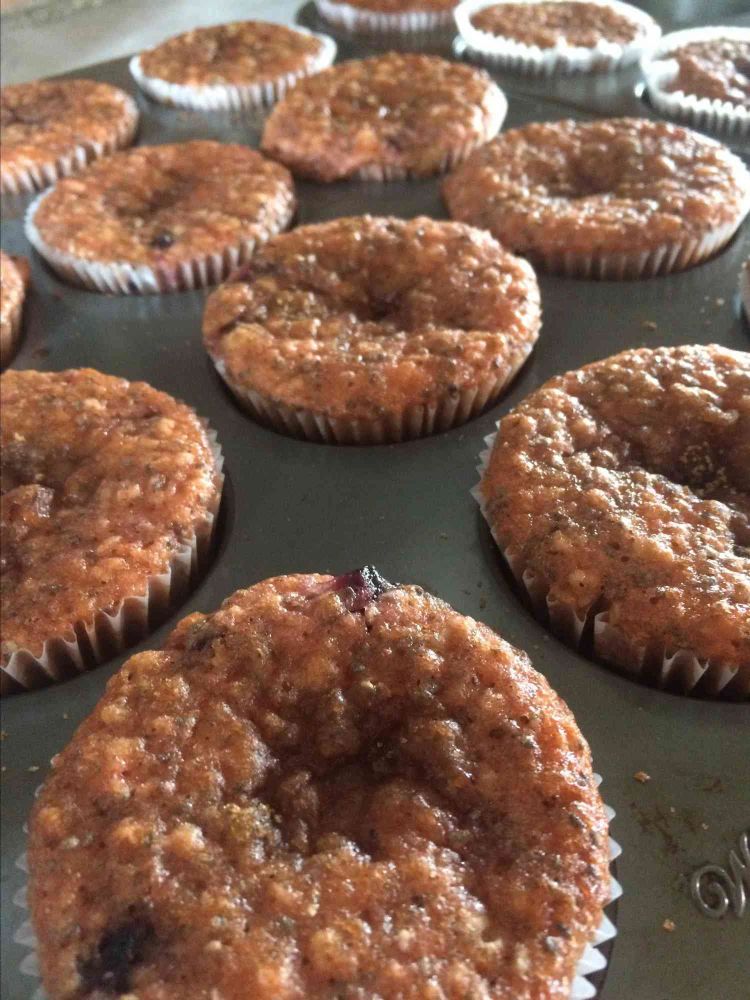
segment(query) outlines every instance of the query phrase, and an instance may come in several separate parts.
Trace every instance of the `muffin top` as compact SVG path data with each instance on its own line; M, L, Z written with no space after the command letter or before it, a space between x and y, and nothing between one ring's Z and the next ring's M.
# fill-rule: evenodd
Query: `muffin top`
M718 37L690 42L663 53L660 57L676 61L678 69L677 75L664 88L671 92L680 91L688 95L726 102L747 108L750 104L750 31L747 38Z
M0 364L5 364L8 359L7 354L11 348L14 334L23 302L29 277L29 263L22 257L14 258L0 250Z
M408 13L414 11L427 11L432 12L449 11L457 6L460 0L328 0L328 2L336 5L341 4L364 10L387 14L393 14Z
M505 114L505 99L485 71L434 56L403 53L390 53L380 56L344 62L299 82L273 109L263 130L262 149L288 166L299 175L327 181L395 168L416 175L430 175L445 169L446 161L496 134Z
M546 49L562 46L593 48L604 41L625 46L645 35L649 20L640 10L632 9L632 13L623 5L614 6L608 3L587 2L583 0L541 0L535 3L502 2L483 7L470 15L470 22L474 28L492 35L504 37L525 45Z
M311 69L324 50L323 42L314 35L277 24L251 20L194 29L176 36L141 54L140 59L141 69L146 75L177 84L200 86L222 84L238 85L260 83Z
M127 993L149 1000L218 995L226 1000L446 996L568 1000L576 963L599 923L609 892L607 821L592 773L589 750L568 709L522 654L484 627L413 586L391 587L371 569L338 577L303 575L272 579L230 596L218 612L184 618L160 651L138 653L111 680L97 708L53 763L53 772L36 804L30 828L31 905L46 988L52 999Z
M540 329L539 289L530 265L506 252L490 235L464 225L421 218L410 220L364 216L300 227L271 241L257 253L239 278L222 286L209 297L202 326L208 352L222 367L228 380L278 403L334 417L373 419L460 392L494 374L499 377L516 369L529 352Z
M46 638L69 635L74 622L91 620L97 610L111 610L127 597L145 594L148 577L167 571L173 556L190 542L199 524L217 506L219 481L214 455L203 422L185 405L143 383L132 383L87 369L53 373L8 370L0 378L2 459L2 561L0 574L2 651L4 661L20 647L38 655Z
M93 144L111 142L125 124L132 123L133 132L139 115L136 106L130 95L110 84L84 79L41 81L5 86L0 91L0 169L4 173L53 162L60 157L72 155L79 146L90 150Z
M631 350L557 377L544 384L503 419L481 486L488 517L503 549L550 585L550 599L575 608L582 618L590 608L606 610L608 621L640 648L689 649L702 658L750 672L750 354L712 345Z
M684 241L738 221L750 207L750 177L742 162L723 145L707 137L677 125L635 118L620 118L586 122L570 120L529 125L506 132L476 152L447 178L442 189L451 217L489 229L509 249L530 254L565 250L575 252L630 252Z
M40 200L32 221L46 245L85 260L123 262L163 267L207 255L247 240L264 240L289 224L295 207L293 183L288 171L245 146L208 141L193 141L169 145L141 146L95 163L83 173L60 181Z

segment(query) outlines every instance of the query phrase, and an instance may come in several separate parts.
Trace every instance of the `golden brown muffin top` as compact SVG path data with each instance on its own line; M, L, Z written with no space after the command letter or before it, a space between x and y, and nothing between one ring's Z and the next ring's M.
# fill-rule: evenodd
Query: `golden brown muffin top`
M390 53L380 56L344 62L299 82L274 108L265 125L261 148L300 175L326 181L349 177L374 166L397 166L420 176L442 171L447 156L483 141L496 132L502 116L503 98L487 72L429 55Z
M250 84L267 82L291 74L297 74L311 68L323 50L323 42L314 36L282 25L258 21L238 21L226 24L197 28L168 39L140 56L141 68L146 75L182 85Z
M25 296L29 277L29 265L24 257L13 257L0 250L0 364L4 365L8 361L16 325L18 321Z
M385 14L394 14L409 13L415 11L439 12L453 10L461 0L328 0L331 2L364 10Z
M52 373L8 370L0 379L2 459L2 572L0 576L2 647L4 660L20 647L38 655L47 637L69 635L74 622L90 621L97 610L110 610L127 597L144 595L148 578L168 570L173 556L188 543L217 500L219 478L205 426L192 409L144 383L133 383L86 369Z
M269 242L255 256L238 280L225 284L208 298L203 324L204 338L209 353L222 366L229 381L284 405L336 417L374 419L460 392L493 374L501 375L515 369L537 339L540 323L539 289L530 265L506 252L490 235L460 224L418 218L410 221L365 216L300 227Z
M659 57L677 61L678 75L664 88L669 91L681 91L688 95L728 102L747 108L750 104L750 41L730 38L713 38L688 43L671 50Z
M90 148L92 144L112 141L126 124L137 119L137 108L132 98L121 89L109 84L85 79L42 81L5 86L0 91L0 168L11 171L53 162L60 157L73 154L77 147Z
M551 2L525 3L502 2L484 7L472 14L470 20L473 27L493 35L511 39L520 43L545 49L557 47L563 40L568 46L592 48L603 41L624 45L630 44L646 32L641 19L643 13L637 10L637 18L605 3L593 3L582 0L551 0Z
M693 651L701 658L750 672L750 354L714 345L631 350L554 378L538 389L502 420L481 488L489 519L503 547L550 585L550 597L584 614L591 607L607 611L608 620L637 646Z
M275 578L234 594L212 615L193 614L178 625L163 650L137 654L113 677L101 702L60 756L35 808L30 833L31 903L46 987L53 1000L126 992L144 1000L220 995L225 1000L308 1000L338 997L491 997L501 1000L567 1000L576 963L599 923L609 892L607 823L585 743L569 710L523 655L486 628L413 586L391 588L371 569L336 578L310 575Z
M577 252L634 252L686 241L738 221L750 204L750 175L740 160L717 141L677 125L632 117L585 122L570 120L530 125L507 131L477 151L447 178L442 189L452 218L488 228L509 249L529 254L566 250Z
M215 253L246 240L264 240L289 224L295 207L293 183L287 170L245 146L202 140L175 144L139 147L97 162L80 175L59 181L51 192L43 197L33 219L43 240L54 249L90 261L123 262L163 267Z

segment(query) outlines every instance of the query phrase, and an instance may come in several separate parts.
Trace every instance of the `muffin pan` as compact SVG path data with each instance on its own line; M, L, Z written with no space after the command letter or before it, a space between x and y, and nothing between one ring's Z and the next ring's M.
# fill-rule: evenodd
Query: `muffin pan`
M420 584L523 648L569 704L591 745L606 800L617 812L611 833L624 849L616 870L625 892L611 916L619 929L599 988L603 1000L745 1000L750 973L749 913L739 917L738 869L730 866L730 851L741 857L740 838L748 828L747 761L750 757L750 707L691 699L646 688L588 660L561 643L533 618L516 594L469 490L476 484L478 455L500 416L551 375L633 346L713 341L750 351L750 327L741 312L736 284L741 263L750 253L749 224L718 258L686 273L638 282L595 282L540 276L544 321L538 346L507 397L484 415L451 432L393 446L341 447L297 441L256 424L234 404L205 354L199 333L204 292L112 298L61 283L30 249L22 233L23 200L3 205L2 247L31 257L32 285L25 312L23 338L13 366L54 370L87 365L109 373L147 381L189 403L215 427L227 461L218 550L207 574L180 610L135 649L157 646L179 618L195 610L212 610L233 590L286 571L340 573L372 562L387 578ZM11 1000L27 1000L39 985L18 969L28 950L15 933L26 915L13 903L26 878L17 862L24 848L23 824L51 756L62 748L124 660L123 655L83 676L41 691L13 696L2 702L2 995ZM388 183L347 182L328 186L298 182L300 223L359 213L445 216L437 180ZM163 143L198 137L258 143L259 125L156 106L138 94L142 115L140 143ZM540 97L517 78L509 88L508 128L535 120L590 116L575 100L562 103ZM124 59L77 73L111 82L136 93ZM727 871L705 875L702 908L690 892L695 870L709 863ZM713 920L708 911L722 909L721 895L711 895L711 884L726 893L726 913ZM607 111L606 103L591 102L593 113Z

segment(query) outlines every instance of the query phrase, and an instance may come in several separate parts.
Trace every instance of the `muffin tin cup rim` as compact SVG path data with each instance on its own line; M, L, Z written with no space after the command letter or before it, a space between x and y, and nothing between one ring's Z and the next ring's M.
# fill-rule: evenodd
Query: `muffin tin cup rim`
M503 0L463 0L454 12L457 29L469 56L505 68L528 75L546 75L603 71L611 71L638 61L657 44L661 35L661 28L646 12L620 0L587 0L600 6L609 7L628 16L643 27L643 36L623 45L602 39L595 46L589 47L562 44L546 49L477 29L471 22L472 15ZM531 6L539 0L520 0Z
M139 87L148 97L164 105L199 111L225 111L230 112L255 111L270 107L283 97L299 80L332 66L337 54L337 45L333 38L326 34L295 25L294 31L319 39L324 47L305 69L253 84L217 84L203 85L175 84L161 78L147 75L142 69L141 54L134 55L129 62L130 73Z

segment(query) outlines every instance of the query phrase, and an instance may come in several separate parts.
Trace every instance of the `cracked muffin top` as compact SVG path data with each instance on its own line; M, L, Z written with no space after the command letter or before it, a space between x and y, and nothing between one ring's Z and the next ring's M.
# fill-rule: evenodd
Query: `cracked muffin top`
M141 54L140 65L146 75L178 84L197 86L223 84L244 85L278 79L289 74L296 75L312 68L323 51L323 42L311 34L278 24L250 20L194 29L178 35Z
M589 750L566 706L520 652L479 624L413 586L393 587L368 568L340 577L297 575L272 579L230 596L215 614L192 614L178 625L162 650L134 655L109 683L104 697L60 756L35 806L30 831L31 905L46 989L53 1000L125 994L144 1000L220 996L225 1000L462 997L509 1000L567 1000L578 958L597 927L609 892L607 820L591 769Z
M4 366L9 362L13 352L30 273L28 262L24 257L13 257L0 250L0 366Z
M191 408L148 386L85 369L53 373L8 370L0 380L2 451L2 503L1 624L3 661L19 648L38 654L47 638L69 635L75 622L90 622L97 611L110 610L127 597L144 594L149 577L168 571L172 557L190 541L198 525L218 503L219 479L214 456L204 424Z
M630 44L646 33L642 11L634 11L635 16L605 3L594 3L577 0L570 2L563 0L552 0L552 2L491 4L471 14L470 21L474 28L492 35L505 37L519 43L544 49L560 46L562 39L569 46L591 48L604 41L621 45Z
M449 11L457 6L460 0L329 0L330 3L386 14L408 13L414 11L424 11L433 12Z
M119 262L163 268L216 253L248 240L263 241L289 224L296 204L291 176L284 168L243 145L200 140L175 144L139 147L97 162L80 175L59 181L40 202L32 220L43 240L52 249L88 261Z
M685 650L738 672L738 688L750 674L750 354L712 345L630 350L550 380L502 419L481 487L486 513L504 550L549 585L551 600L574 608L582 618L591 609L607 612L608 621L638 649Z
M410 221L365 216L300 227L267 243L237 279L220 287L207 301L203 324L205 345L230 382L280 404L337 417L372 419L456 394L494 375L499 378L516 370L531 350L540 329L539 289L531 266L506 252L490 235L461 224L418 218Z
M509 249L532 256L560 251L581 252L630 252L657 248L704 236L741 220L750 205L750 176L740 159L719 142L680 126L635 117L584 122L567 120L550 123L536 123L506 132L476 152L444 181L443 193L452 217L490 230Z
M750 107L750 31L746 39L718 37L690 42L663 53L658 58L676 61L678 69L676 77L665 86L665 90L673 92L680 91L688 95L728 102L743 107Z
M506 110L505 97L485 71L429 55L390 53L361 60L347 61L300 81L275 107L264 126L261 149L287 165L296 174L325 182L355 176L382 178L397 170L399 175L424 176L437 173L498 132Z
M137 107L131 97L119 88L106 83L83 79L56 81L41 81L5 86L0 91L0 172L8 175L54 162L58 158L73 155L78 147L84 147L91 157L93 144L110 144L121 132L131 138L138 121Z

